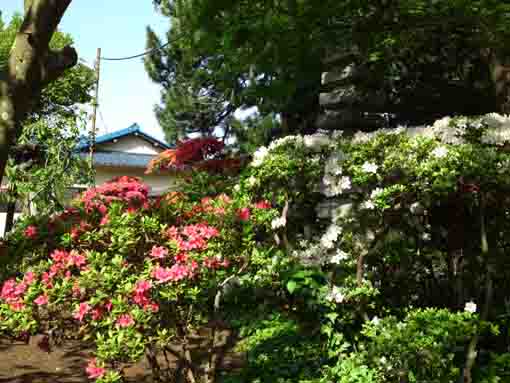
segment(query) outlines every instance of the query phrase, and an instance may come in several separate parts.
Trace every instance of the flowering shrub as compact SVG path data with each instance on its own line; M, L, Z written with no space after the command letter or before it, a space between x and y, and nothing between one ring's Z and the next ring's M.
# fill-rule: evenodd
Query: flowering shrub
M258 150L250 166L235 189L239 194L270 199L281 209L285 200L290 204L288 217L275 219L272 227L281 235L291 239L288 254L302 265L285 276L287 289L299 301L304 298L302 306L296 306L303 316L309 315L310 306L323 313L321 329L328 336L333 347L331 353L343 361L338 367L336 379L352 374L366 377L358 381L394 381L399 378L389 370L375 365L361 352L353 352L351 348L367 348L370 341L359 338L357 327L377 316L395 315L402 321L410 308L430 308L419 315L424 317L423 326L436 326L427 321L441 314L446 326L456 322L455 312L474 313L476 320L455 342L444 337L438 346L448 348L457 342L445 364L439 359L431 359L429 367L411 361L412 350L409 344L401 342L402 350L396 353L405 366L398 367L396 374L410 381L424 381L427 372L438 368L438 376L426 381L454 381L459 375L469 382L478 371L475 357L480 350L503 353L506 347L487 348L493 335L482 332L476 321L490 321L494 329L507 326L501 319L509 314L504 305L509 277L505 264L508 232L509 200L507 196L510 185L508 166L510 158L507 149L510 126L508 117L491 114L475 118L445 118L428 127L385 130L369 133L358 133L351 137L317 135L286 137ZM448 308L453 316L445 315L434 308ZM448 334L449 330L437 326L438 333ZM391 338L391 331L387 328L381 336ZM390 358L381 347L379 357ZM418 328L404 336L411 338Z
M65 328L94 337L97 347L96 357L86 366L88 375L102 382L119 380L124 365L146 354L158 378L157 352L177 352L189 381L200 375L208 382L214 381L215 343L219 322L243 336L236 349L249 355L243 370L224 377L224 381L389 382L503 381L508 375L508 280L510 157L507 146L510 122L506 116L490 115L474 118L445 118L428 127L376 131L344 137L340 134L284 137L256 151L250 164L236 177L207 173L194 168L180 190L150 202L145 187L135 180L122 179L86 192L75 209L39 222L25 222L13 236L26 256L19 274L4 283L0 298L0 328L20 333ZM207 323L212 329L204 369L191 365L193 356L188 346L190 337ZM190 166L207 158L183 153ZM169 345L172 341L183 347L177 351Z
M160 352L170 352L169 341L186 343L188 337L211 320L220 321L223 289L231 278L249 278L260 268L251 260L256 241L248 234L256 228L263 231L270 225L270 217L255 212L272 210L267 201L257 201L242 207L225 194L193 201L184 193L172 193L152 202L148 198L148 188L136 179L121 177L85 192L77 202L76 207L22 229L23 243L31 242L36 246L44 239L36 235L42 227L50 223L55 226L51 234L45 232L46 249L22 265L23 273L4 282L0 296L0 329L19 335L38 332L52 333L63 328L70 334L92 337L97 346L96 356L87 364L86 371L90 378L103 382L120 381L125 364L138 360L147 352L150 356ZM277 250L258 239L257 257L268 257ZM185 349L177 353L189 365L189 351ZM255 213L240 218L239 213L249 209ZM156 373L158 361L151 357L150 361ZM187 369L187 374L202 374L197 370ZM215 374L212 361L207 375Z

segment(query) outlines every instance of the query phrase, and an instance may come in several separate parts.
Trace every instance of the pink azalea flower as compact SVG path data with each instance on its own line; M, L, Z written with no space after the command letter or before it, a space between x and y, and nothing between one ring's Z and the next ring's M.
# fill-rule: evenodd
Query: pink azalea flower
M17 284L15 280L14 279L10 279L3 283L2 289L0 294L0 298L5 299L9 298L13 295Z
M83 319L87 313L91 310L91 308L89 304L85 302L81 302L83 303L80 303L73 317L81 322L83 321Z
M10 308L14 311L20 311L25 308L25 305L23 301L20 300L10 303Z
M93 309L91 313L91 316L93 320L98 320L102 317L103 311L101 307L97 307Z
M135 286L135 292L138 293L142 294L149 290L152 286L151 282L146 280L141 280L137 282Z
M97 208L101 215L105 216L107 212L108 211L106 206L103 204L99 204Z
M157 303L153 302L149 302L143 306L143 309L146 311L150 310L150 311L154 312L154 313L159 311L159 305Z
M70 257L70 264L80 268L86 264L87 262L85 255L79 253L75 251L72 251Z
M152 277L156 279L159 283L163 283L167 282L171 280L172 274L169 269L158 266L152 271Z
M56 250L51 254L51 258L56 262L64 262L68 259L69 255L69 253L65 251L61 250Z
M100 222L100 226L103 226L108 224L109 222L109 218L108 214L107 214L103 216Z
M16 287L14 291L14 293L16 296L20 296L24 294L27 288L27 284L23 282L20 282Z
M36 281L35 273L31 271L30 271L26 273L25 273L23 281L28 285L30 285Z
M179 232L177 227L173 226L172 226L168 229L167 229L165 233L166 235L167 236L172 239L177 239L179 236Z
M116 323L121 327L128 327L134 324L135 323L131 315L127 314L123 314L117 319Z
M187 261L188 257L186 253L184 252L179 252L174 258L175 262L180 263L185 263Z
M37 237L38 233L38 229L34 225L30 225L24 230L24 234L26 238L30 239L34 239Z
M87 374L90 379L96 379L101 378L105 375L106 371L104 368L100 367L97 366L97 362L95 357L89 361L89 362L85 370Z
M259 209L266 209L271 208L271 204L266 200L262 200L264 201L260 201L255 204L255 207Z
M34 300L34 303L39 306L48 304L48 296L46 295L40 295L39 297Z
M167 249L164 247L157 246L153 246L153 247L151 250L151 257L157 259L164 259L168 254L168 249Z
M238 216L241 221L247 221L250 219L251 213L249 208L245 207L238 211Z
M105 308L109 311L113 310L112 309L113 304L112 304L111 300L107 300L107 301L104 305Z
M143 307L143 306L147 305L150 301L148 297L146 295L138 293L135 293L133 296L133 301L137 304Z
M175 264L170 268L171 278L174 282L175 281L181 280L185 278L190 277L192 273L188 266Z

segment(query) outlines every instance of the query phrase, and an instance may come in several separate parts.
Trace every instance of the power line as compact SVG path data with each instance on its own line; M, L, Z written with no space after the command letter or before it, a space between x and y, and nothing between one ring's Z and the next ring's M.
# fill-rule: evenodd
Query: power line
M102 114L102 112L100 108L98 110L100 118L102 122L105 129L105 133L109 133L109 130L107 125Z
M101 57L101 60L110 61L120 61L129 60L145 56L154 52L160 50L164 48L170 44L170 41L160 46L136 55L124 57L114 58L109 58Z

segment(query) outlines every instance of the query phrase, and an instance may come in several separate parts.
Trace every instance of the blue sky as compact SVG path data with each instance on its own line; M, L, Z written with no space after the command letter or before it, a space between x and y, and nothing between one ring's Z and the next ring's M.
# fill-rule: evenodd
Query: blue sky
M61 30L72 35L80 58L85 60L88 65L93 66L97 47L102 48L103 57L121 57L133 55L145 51L146 26L150 25L164 39L164 34L168 28L168 20L155 12L151 0L73 0L60 25ZM99 102L102 117L98 115L97 125L101 133L125 128L136 122L147 132L161 138L163 134L153 113L153 106L160 101L160 88L150 80L146 73L141 58L128 61L118 62L102 61ZM15 11L21 12L23 8L23 0L4 0L0 6L6 22Z

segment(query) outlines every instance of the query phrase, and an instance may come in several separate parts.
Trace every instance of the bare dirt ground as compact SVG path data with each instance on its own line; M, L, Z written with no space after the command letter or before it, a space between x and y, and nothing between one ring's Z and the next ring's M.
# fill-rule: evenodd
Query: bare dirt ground
M81 383L90 382L85 373L85 367L92 354L93 349L85 343L77 341L67 341L62 346L54 347L49 353L38 347L37 343L40 338L32 337L28 343L0 338L0 383ZM124 370L128 382L148 383L152 381L148 362L144 357L142 361ZM242 358L238 355L226 354L222 369L227 370L238 368L242 363ZM170 360L171 365L175 366L175 360Z
M91 356L92 349L79 342L71 341L60 347L54 347L50 353L41 350L33 339L28 345L23 342L12 342L8 340L0 339L0 383L79 383L90 382L86 375L84 370L88 360ZM135 382L148 382L150 374L146 360L126 370L129 380Z

